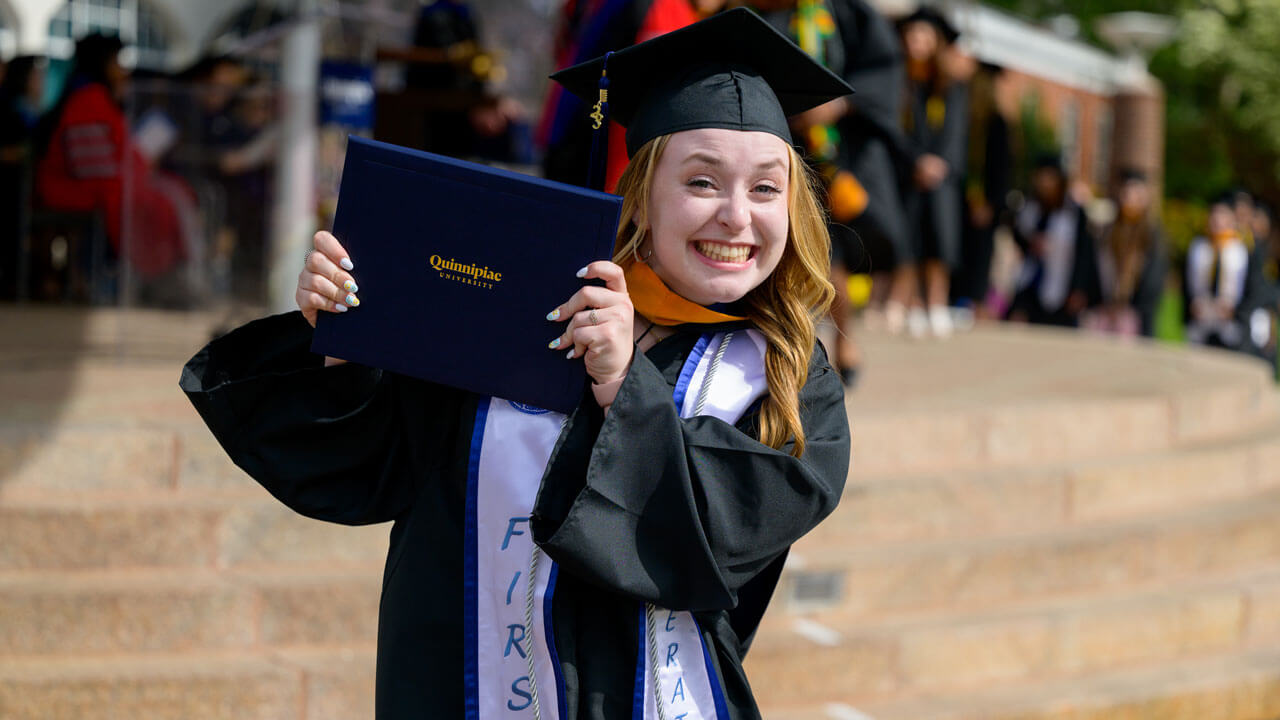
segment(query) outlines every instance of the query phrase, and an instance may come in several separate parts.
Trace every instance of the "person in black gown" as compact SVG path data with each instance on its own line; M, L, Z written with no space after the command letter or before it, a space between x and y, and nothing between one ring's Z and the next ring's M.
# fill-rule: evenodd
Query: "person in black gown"
M989 63L977 63L976 58L969 57L966 62L975 63L975 73L970 81L969 133L965 183L964 223L961 265L952 277L952 300L955 305L970 312L973 317L985 317L985 303L989 289L991 267L994 254L996 229L1006 221L1006 198L1012 188L1013 170L1013 155L1009 125L997 102L997 90L1003 71L1002 67Z
M964 165L967 152L968 87L950 76L945 62L959 32L939 11L923 6L899 22L907 63L907 85L903 125L916 159L902 198L908 220L912 255L902 258L896 270L885 320L893 331L905 328L918 338L930 332L939 337L949 337L953 328L948 307L951 271L960 267Z
M879 287L885 288L897 258L911 255L899 189L899 169L915 162L901 130L899 115L905 78L903 52L892 24L865 0L755 0L754 7L772 11L764 16L779 30L791 33L806 52L859 89L857 96L838 99L793 118L792 125L797 137L804 138L808 153L826 182L832 242L832 282L837 294L830 315L836 331L835 363L848 385L854 385L862 357L848 321L850 310L847 288L850 273L874 274Z
M258 320L209 344L185 366L180 384L232 459L283 502L307 516L350 525L394 521L380 610L376 708L378 718L759 718L742 663L792 543L834 509L849 469L849 432L841 382L816 340L815 323L830 301L827 230L803 162L791 147L786 117L850 90L747 10L735 10L613 54L607 63L613 114L627 129L632 162L618 184L624 201L614 260L593 262L578 274L590 283L547 315L548 327L563 330L548 346L584 364L592 383L578 408L566 416L308 353L311 329L320 311L359 312L355 268L336 237L321 231L299 277L298 312ZM574 94L593 96L604 65L599 58L555 75ZM506 575L486 572L513 557L518 561Z
M1031 197L1019 211L1013 222L1014 238L1023 254L1023 265L1007 316L1009 320L1077 328L1083 312L1099 303L1102 295L1096 248L1083 210L1072 198L1068 190L1068 178L1058 154L1046 154L1036 159L1031 177L1032 189Z

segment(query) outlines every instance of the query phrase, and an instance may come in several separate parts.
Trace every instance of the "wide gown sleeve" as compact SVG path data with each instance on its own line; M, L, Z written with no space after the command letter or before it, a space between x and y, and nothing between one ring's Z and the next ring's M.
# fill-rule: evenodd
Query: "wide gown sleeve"
M841 494L849 467L850 438L842 387L819 347L799 399L807 447L801 459L790 456L790 443L777 451L758 442L754 412L735 427L708 415L682 420L672 399L672 387L648 357L638 353L607 417L585 404L571 416L549 461L532 519L535 540L563 568L608 588L673 609L706 610L734 608L739 590L833 510Z
M433 386L353 363L325 368L321 357L309 352L311 328L296 311L252 322L207 345L184 366L179 384L231 459L287 506L306 516L351 525L390 521L405 511L416 497L425 473L424 459L442 454L432 449L433 438L444 438L445 432L421 432L410 442L401 407L410 398L430 404Z

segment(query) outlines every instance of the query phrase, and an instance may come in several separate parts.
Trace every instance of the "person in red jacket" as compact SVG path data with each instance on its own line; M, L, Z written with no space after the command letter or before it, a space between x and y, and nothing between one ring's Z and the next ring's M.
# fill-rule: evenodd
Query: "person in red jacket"
M53 210L102 213L106 230L116 257L125 257L145 288L156 284L164 276L173 275L189 254L193 208L189 190L176 181L155 172L150 161L131 141L121 102L128 76L118 59L122 44L118 38L95 33L78 40L73 68L56 108L49 115L47 142L36 171L36 194L43 207Z
M555 46L555 66L559 69L647 40L688 25L721 9L726 3L722 0L565 0ZM592 139L591 124L588 120L592 107L554 83L550 88L537 135L539 144L545 148L544 175L549 179L586 186ZM612 193L628 161L623 127L611 121L608 136L608 160L605 170L604 189Z

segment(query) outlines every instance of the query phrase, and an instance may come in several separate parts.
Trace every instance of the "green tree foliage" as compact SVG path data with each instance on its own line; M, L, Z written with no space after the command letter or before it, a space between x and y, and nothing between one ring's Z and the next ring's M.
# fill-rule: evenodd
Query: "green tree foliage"
M1144 11L1176 16L1181 22L1178 39L1151 58L1150 71L1163 82L1167 96L1166 191L1171 196L1201 200L1230 185L1241 185L1265 196L1273 205L1280 206L1280 0L989 0L989 4L1022 16L1041 20L1065 13L1078 19L1084 40L1105 47L1096 37L1094 23L1101 15L1124 11Z
M1277 177L1280 172L1280 3L1275 0L1206 0L1181 12L1182 29L1177 46L1178 65L1200 83L1202 110L1210 121L1220 121L1222 143L1237 178L1246 186L1274 199L1278 196Z

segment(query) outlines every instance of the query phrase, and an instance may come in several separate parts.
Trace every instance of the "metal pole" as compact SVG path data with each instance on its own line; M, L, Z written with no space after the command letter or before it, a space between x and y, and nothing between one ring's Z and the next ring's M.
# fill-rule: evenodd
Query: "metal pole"
M315 229L316 204L314 183L317 146L316 109L321 45L321 30L314 0L302 0L298 5L299 18L285 36L282 49L281 76L282 111L280 120L281 132L280 152L275 169L271 243L268 266L269 306L276 313L294 308L294 291L298 274Z

